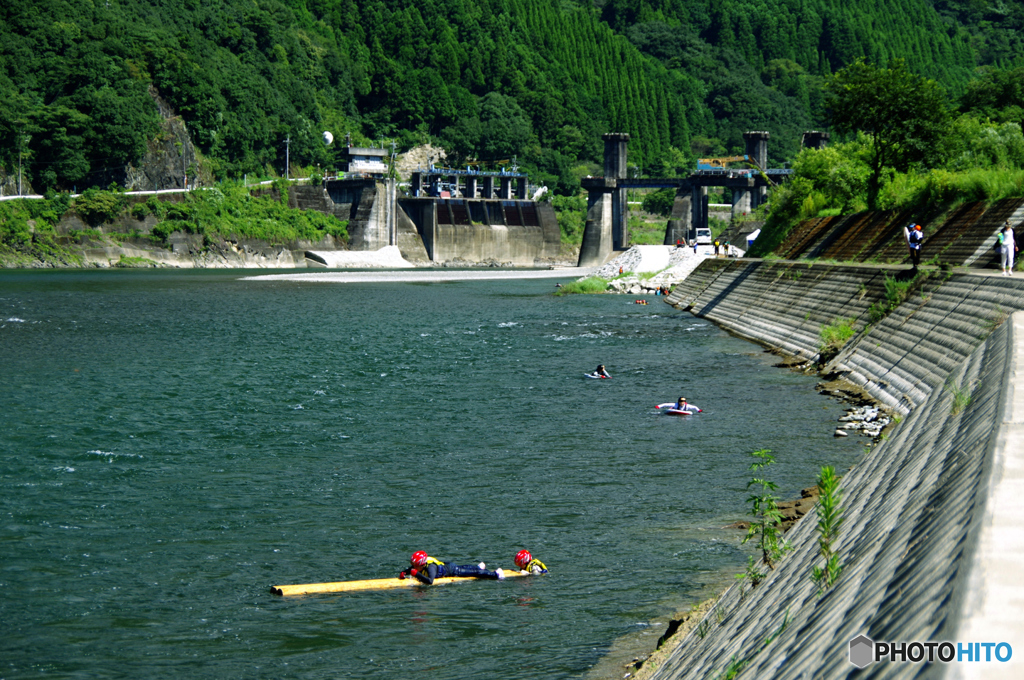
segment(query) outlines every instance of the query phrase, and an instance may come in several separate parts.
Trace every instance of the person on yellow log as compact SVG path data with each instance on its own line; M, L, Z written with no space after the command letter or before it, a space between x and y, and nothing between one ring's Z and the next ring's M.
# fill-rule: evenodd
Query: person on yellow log
M410 559L411 567L400 572L399 579L413 577L428 585L432 585L436 578L449 577L471 577L496 580L504 580L505 576L502 569L497 569L493 571L487 570L482 562L478 565L456 565L450 562L443 562L430 556L424 551L420 550L413 553Z
M514 560L515 564L521 571L528 572L535 575L549 572L545 564L537 559L533 558L532 554L527 550L523 549L518 552Z

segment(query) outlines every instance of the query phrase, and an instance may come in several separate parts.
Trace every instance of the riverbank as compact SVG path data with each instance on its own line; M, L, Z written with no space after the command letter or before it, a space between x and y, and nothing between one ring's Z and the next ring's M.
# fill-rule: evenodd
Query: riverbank
M599 292L635 295L655 295L671 289L683 281L706 259L724 259L714 255L714 246L683 247L649 246L634 246L614 257L602 266L594 268L590 276L599 278L607 282L607 287ZM734 248L734 253L743 253Z
M1024 626L1015 615L1022 605L1014 574L1024 556L1017 537L1023 530L1020 509L1022 460L1016 415L1017 374L1024 376L1024 314L1024 280L943 272L924 280L902 300L892 301L886 282L901 274L892 268L784 262L706 262L666 302L717 323L720 327L801 361L819 361L822 328L848 318L855 333L822 368L824 375L853 383L902 417L887 439L868 453L841 482L844 523L835 544L843 570L835 584L820 595L809 574L820 562L815 522L801 520L787 537L794 550L756 588L747 583L733 585L694 631L687 635L651 677L658 678L704 678L724 674L744 678L793 676L846 677L852 668L847 657L848 642L857 636L883 630L887 640L963 640L980 631L995 641L1024 646ZM1018 677L1021 661L970 667L988 677ZM862 675L901 674L889 662L866 667ZM932 667L941 676L949 667Z

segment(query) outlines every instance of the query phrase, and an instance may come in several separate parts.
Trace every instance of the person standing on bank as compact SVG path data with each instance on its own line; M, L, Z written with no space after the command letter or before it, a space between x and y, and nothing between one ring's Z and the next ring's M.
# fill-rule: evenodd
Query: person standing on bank
M920 252L923 239L923 234L921 226L917 224L910 224L904 231L906 240L910 253L912 264L912 268L916 270L920 262Z
M1002 270L1003 276L1012 276L1015 253L1018 249L1015 242L1014 233L1008 219L1002 227L1000 232L997 238L1000 245L1000 253Z

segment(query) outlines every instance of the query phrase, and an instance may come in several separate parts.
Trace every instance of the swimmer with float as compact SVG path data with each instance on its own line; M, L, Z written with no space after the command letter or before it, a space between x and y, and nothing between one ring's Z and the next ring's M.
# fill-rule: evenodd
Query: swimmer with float
M703 412L700 408L688 403L685 397L680 397L676 402L672 402L656 405L656 409L666 409L666 412L677 415L688 415Z
M399 572L399 579L414 578L427 585L432 585L435 579L445 577L470 577L495 580L505 580L504 571L500 568L493 571L485 569L486 565L482 562L477 565L457 565L450 562L443 562L431 557L424 551L420 550L413 553L410 559L410 569Z

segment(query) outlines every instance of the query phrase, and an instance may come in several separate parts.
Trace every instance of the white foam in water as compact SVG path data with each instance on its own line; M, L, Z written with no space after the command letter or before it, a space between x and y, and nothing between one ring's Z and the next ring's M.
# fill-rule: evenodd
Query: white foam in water
M521 325L520 324L516 322L504 322L498 324L499 329L500 328L506 328L513 327Z
M25 320L20 318L15 317L11 317L5 320L8 322L13 323L25 323Z
M109 459L116 457L144 458L141 454L129 453L120 453L103 451L98 449L96 450L92 450L87 452L88 455L93 455L107 457Z

